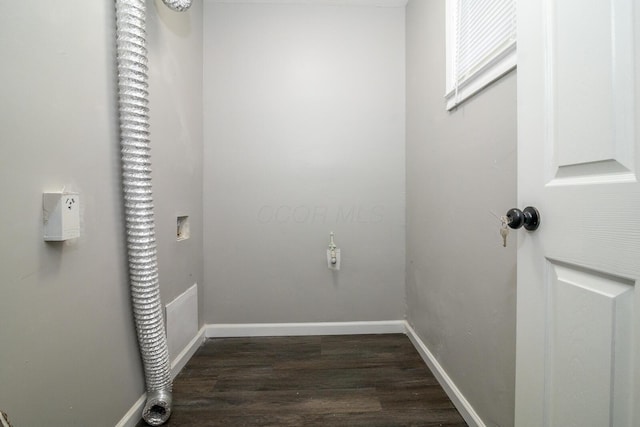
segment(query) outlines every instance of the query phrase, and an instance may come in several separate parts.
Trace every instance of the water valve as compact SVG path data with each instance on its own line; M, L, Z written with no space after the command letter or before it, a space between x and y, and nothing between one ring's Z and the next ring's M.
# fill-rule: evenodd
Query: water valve
M327 264L329 269L336 270L340 270L340 251L335 244L334 239L334 234L332 231L330 234L330 239L329 246L327 250Z

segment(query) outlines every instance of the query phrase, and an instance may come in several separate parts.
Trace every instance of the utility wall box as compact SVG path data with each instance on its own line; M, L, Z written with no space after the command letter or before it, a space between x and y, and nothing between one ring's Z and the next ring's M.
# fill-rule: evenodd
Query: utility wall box
M43 193L43 207L44 241L62 241L79 237L80 235L80 198L78 193L63 192L61 193Z

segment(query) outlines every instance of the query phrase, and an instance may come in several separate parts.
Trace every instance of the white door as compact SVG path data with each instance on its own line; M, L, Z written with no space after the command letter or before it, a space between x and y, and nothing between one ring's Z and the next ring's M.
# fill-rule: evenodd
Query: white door
M516 399L516 426L596 427L611 426L640 426L640 146L639 142L640 128L640 0L518 0L518 207L535 206L541 214L541 227L535 232L518 231L517 336Z

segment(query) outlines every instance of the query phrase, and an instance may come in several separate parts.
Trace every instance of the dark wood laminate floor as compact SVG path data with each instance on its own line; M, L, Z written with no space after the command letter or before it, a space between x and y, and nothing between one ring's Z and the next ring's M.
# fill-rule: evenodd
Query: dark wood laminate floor
M406 426L467 426L406 336L399 334L383 335L235 338L207 340L174 381L173 402L173 413L167 425L174 426L356 426L377 427ZM138 426L147 426L143 421Z

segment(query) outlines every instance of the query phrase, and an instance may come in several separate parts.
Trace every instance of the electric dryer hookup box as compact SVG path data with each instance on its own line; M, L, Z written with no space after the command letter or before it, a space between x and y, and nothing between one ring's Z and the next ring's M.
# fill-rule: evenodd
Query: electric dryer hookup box
M78 193L62 192L64 193L43 193L43 205L44 241L62 241L79 237L80 235L80 198Z

